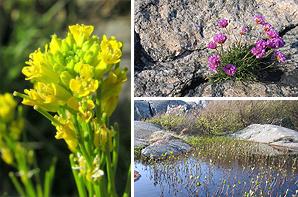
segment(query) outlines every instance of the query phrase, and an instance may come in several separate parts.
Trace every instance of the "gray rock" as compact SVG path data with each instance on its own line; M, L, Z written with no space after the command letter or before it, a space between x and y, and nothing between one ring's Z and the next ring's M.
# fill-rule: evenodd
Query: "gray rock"
M224 92L220 92L217 86L205 85L207 76L209 72L206 63L209 52L204 47L217 30L215 24L219 18L229 18L231 22L238 22L252 24L253 22L252 17L257 13L261 13L282 33L287 44L282 51L289 55L289 60L286 65L281 65L279 70L282 71L270 81L266 81L262 83L251 82L251 87L247 89L242 87L241 96L252 96L256 95L255 90L259 91L258 95L271 96L297 96L298 73L297 68L298 61L297 56L297 36L298 14L298 2L295 0L234 0L228 1L208 0L136 0L135 5L135 66L136 70L135 75L135 96L202 96L206 95L219 96L230 96L239 89L233 89L230 82L218 85L223 86L231 91Z
M185 112L192 108L198 108L206 106L206 102L196 103L188 103L183 101L177 100L169 100L165 101L161 100L151 100L149 101L135 101L134 108L135 121L136 120L142 120L158 115L162 114L167 113L167 111L179 106L183 107L184 110L185 108Z
M279 149L285 149L298 153L298 132L284 127L268 124L260 125L262 124L253 124L244 129L237 132L231 135L231 136L236 138L239 139L250 141L267 144L271 146L272 147Z
M290 96L294 97L298 96L298 86L293 86L281 84L275 84L271 83L271 84L259 82L250 82L232 81L228 81L216 84L203 84L188 92L187 96L191 97L193 96L212 97L210 96L217 97L244 97L248 96L259 97L285 97Z
M149 118L153 116L152 109L151 109L148 101L135 101L134 104L134 119L137 120L141 120Z
M161 158L172 155L177 155L188 152L191 148L190 145L189 145L182 140L178 139L169 139L171 140L165 139L161 139L148 146L141 151L142 156L143 156L156 159L159 158Z
M135 134L134 145L136 147L143 147L149 145L149 139L153 132L154 133L155 131L159 131L163 129L159 126L155 124L145 122L141 121L134 121L134 136Z
M185 101L177 100L158 100L160 101L155 100L151 100L150 102L149 100L150 105L153 110L154 115L156 115L166 113L169 108L180 106L184 106L187 110L191 108L192 106L186 102Z

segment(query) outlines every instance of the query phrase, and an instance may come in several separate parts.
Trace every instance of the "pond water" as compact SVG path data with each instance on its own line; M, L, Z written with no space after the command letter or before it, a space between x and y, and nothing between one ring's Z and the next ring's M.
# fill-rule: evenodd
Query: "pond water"
M298 190L298 181L297 156L261 157L257 156L253 157L252 156L234 159L218 157L215 156L211 157L202 156L195 153L192 153L187 155L168 159L161 161L148 162L139 160L135 160L135 168L141 175L140 179L135 182L135 197L147 197L199 196L248 196L248 194L259 196L291 196L297 194Z

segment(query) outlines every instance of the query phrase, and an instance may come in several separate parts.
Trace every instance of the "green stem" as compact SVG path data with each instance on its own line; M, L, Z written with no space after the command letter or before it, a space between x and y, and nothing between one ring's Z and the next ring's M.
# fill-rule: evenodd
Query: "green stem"
M32 197L36 197L36 194L32 183L30 179L31 178L26 177L26 180L21 179L23 178L20 179L24 181L22 181L25 187L26 191L28 195L28 196ZM26 175L23 176L27 176L27 172Z
M40 107L36 105L35 104L34 109L44 116L53 123L59 125L61 125L61 123L50 114L45 110Z
M39 197L43 197L43 193L40 179L40 174L39 176L40 171L37 164L35 156L34 157L33 159L35 160L33 162L35 170L36 169L38 169L38 171L36 175L34 176L35 178L36 183L37 185L36 184L37 196Z
M115 128L116 132L115 137L113 143L113 172L115 176L116 173L118 161L118 159L119 149L118 151L119 145L119 132L118 125L115 125Z
M82 180L78 175L78 171L77 173L76 169L72 169L75 167L73 159L74 159L74 155L72 153L69 157L70 162L71 164L73 175L75 179L75 181L78 191L80 197L84 197L88 196L86 194L85 188L84 188L81 180Z
M125 190L123 196L124 197L129 197L130 195L130 194L131 190L130 192L131 186L131 175L132 177L131 172L131 166L130 166L128 171L126 185Z
M23 189L21 185L17 179L16 178L14 174L12 173L14 172L9 172L9 176L12 181L13 184L15 188L19 194L20 196L25 197L26 197L25 191Z
M93 197L94 194L92 182L91 182L87 180L85 180L85 182L87 186L89 197Z
M115 197L116 195L115 189L114 185L115 187L114 175L111 164L111 157L109 151L107 151L106 154L106 165L108 181L108 193L110 197Z
M100 185L101 187L100 182L97 183L99 184L94 184L93 187L94 185L94 189L96 197L102 197L102 192L100 190Z
M44 197L50 197L51 193L51 189L52 185L55 172L56 164L56 158L54 158L51 165L49 170L47 171L45 175L44 188Z

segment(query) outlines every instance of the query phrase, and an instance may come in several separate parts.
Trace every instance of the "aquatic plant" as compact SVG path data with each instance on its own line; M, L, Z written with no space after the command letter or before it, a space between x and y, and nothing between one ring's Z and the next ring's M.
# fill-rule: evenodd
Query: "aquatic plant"
M254 18L256 24L253 28L246 25L239 27L233 27L233 32L228 28L232 25L228 19L220 19L217 24L219 29L223 31L215 34L211 41L207 44L207 48L217 52L209 56L208 61L208 65L212 73L209 78L211 82L215 83L218 82L231 79L238 80L258 80L260 77L260 73L274 69L276 62L283 63L286 61L286 56L280 51L278 49L283 47L285 43L283 39L279 34L279 33L271 24L266 21L264 16L260 15L256 15ZM254 30L257 34L257 40L252 32ZM229 39L230 44L226 44ZM251 43L255 42L255 44Z
M297 162L297 156L285 151L283 155L275 156L266 154L262 151L263 144L232 139L227 137L200 137L195 136L186 138L187 142L193 146L194 150L183 155L172 157L162 160L148 160L141 158L136 160L136 168L142 175L141 179L148 179L143 181L145 187L135 188L136 194L141 190L146 192L146 187L150 187L147 181L153 182L155 187L155 192L159 191L163 196L231 196L278 196L297 195L297 183L298 179Z
M36 155L34 150L26 140L25 142L22 136L26 135L25 134L24 129L24 120L22 112L23 111L21 106L16 107L18 106L12 95L8 93L0 94L0 152L2 160L8 165L12 167L17 170L17 172L9 171L9 176L16 190L20 196L37 197L49 197L51 194L51 188L54 176L55 170L55 158L51 165L44 175L42 174L44 178L42 182L41 175L41 171L37 164Z
M123 43L119 41L114 37L109 38L104 34L101 39L97 36L92 34L94 27L90 25L70 25L65 39L60 39L57 35L53 35L50 43L46 44L44 50L38 49L31 53L25 67L23 67L22 72L33 85L33 89L25 89L24 94L16 92L13 94L23 98L22 104L32 106L37 111L48 119L56 129L55 139L64 139L71 153L69 157L79 196L117 196L115 184L116 172L118 159L119 133L117 124L111 125L109 119L114 111L118 103L118 99L123 84L127 81L126 73L128 68L121 68L120 63L122 55L122 49ZM130 173L129 171L126 190L123 196L128 196L130 187Z

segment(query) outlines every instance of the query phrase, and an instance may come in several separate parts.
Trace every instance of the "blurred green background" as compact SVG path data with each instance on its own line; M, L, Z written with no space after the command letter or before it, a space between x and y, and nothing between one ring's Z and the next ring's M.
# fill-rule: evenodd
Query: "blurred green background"
M0 93L17 91L22 92L23 89L30 87L29 82L25 81L21 72L24 62L28 60L29 54L39 47L43 47L46 42L49 42L51 35L55 33L59 36L64 37L68 25L80 23L95 25L95 33L101 37L104 32L109 36L114 35L119 40L124 42L122 66L127 66L130 70L130 7L131 3L130 0L0 0ZM56 140L54 127L38 113L28 107L24 107L26 120L26 127L25 131L29 140L40 143L40 147L37 151L38 161L42 169L46 169L50 164L51 158L54 156L58 157L57 168L53 189L54 196L73 196L77 193L69 164L68 157L69 152L66 145L63 140ZM112 118L112 122L117 121L120 126L120 153L119 164L117 172L117 189L121 194L124 189L127 176L127 172L130 162L130 82L130 71L129 73L128 80L121 95L119 105ZM0 196L6 196L17 195L8 177L8 171L12 170L0 160Z

